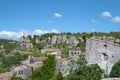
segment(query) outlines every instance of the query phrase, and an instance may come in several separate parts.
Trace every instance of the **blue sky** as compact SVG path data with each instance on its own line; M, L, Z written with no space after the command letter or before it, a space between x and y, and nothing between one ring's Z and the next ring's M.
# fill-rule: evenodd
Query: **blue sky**
M119 10L120 4L120 0L0 0L0 37L2 37L6 35L8 37L13 36L11 35L17 36L23 32L35 33L35 32L39 34L49 32L89 32L94 31L105 32L116 31L120 31L120 8Z

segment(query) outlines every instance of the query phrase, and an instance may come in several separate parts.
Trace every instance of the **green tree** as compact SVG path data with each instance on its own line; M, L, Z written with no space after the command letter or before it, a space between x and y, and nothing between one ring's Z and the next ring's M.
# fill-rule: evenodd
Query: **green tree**
M79 57L77 61L76 62L79 67L86 66L87 62L85 58L85 55L79 55Z
M66 79L69 80L100 80L103 72L102 68L101 70L100 67L96 64L91 64L93 65L79 67L79 68L74 71L74 73L68 75Z
M12 77L11 80L24 80L20 77Z
M61 72L57 73L59 74L54 75L52 79L50 80L64 80L64 78Z
M27 79L30 80L48 80L52 79L52 78L54 75L56 62L55 61L55 56L51 55L48 55L47 59L43 61L43 63L42 67L36 68L33 73L33 75L29 78Z
M110 77L120 77L120 61L119 61L116 63L115 64L112 68L111 72L110 73Z

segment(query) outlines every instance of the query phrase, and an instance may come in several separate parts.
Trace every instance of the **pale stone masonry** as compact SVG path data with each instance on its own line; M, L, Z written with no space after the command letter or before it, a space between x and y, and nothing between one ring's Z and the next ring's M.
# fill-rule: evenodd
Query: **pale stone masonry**
M1 73L0 76L0 80L10 80L11 78L12 76L13 78L13 74L10 72L4 72L6 73Z
M106 78L104 79L100 79L103 80L120 80L120 78Z
M113 65L118 61L120 60L120 45L111 43L112 42L106 42L102 40L95 39L91 38L93 39L86 39L86 60L87 60L89 64L93 64L97 63L105 72L107 74L109 74Z
M79 58L79 56L77 55L69 58L56 58L56 73L58 73L60 71L61 72L63 76L67 76L71 71L73 71L79 67L76 63L75 60L76 62Z
M30 57L26 60L25 61L21 61L21 65L20 65L16 67L12 67L10 70L10 72L14 74L16 77L22 77L24 79L32 75L33 71L37 68L42 66L43 63L41 62L47 58L45 57L32 57L28 56Z

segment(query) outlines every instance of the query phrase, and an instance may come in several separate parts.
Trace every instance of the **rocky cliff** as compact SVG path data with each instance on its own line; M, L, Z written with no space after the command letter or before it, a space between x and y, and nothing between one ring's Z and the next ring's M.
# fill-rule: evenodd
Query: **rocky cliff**
M50 42L52 45L57 44L69 44L73 46L78 46L76 45L80 42L76 39L77 38L73 36L69 37L68 37L64 35L65 36L52 36L54 37L50 38Z

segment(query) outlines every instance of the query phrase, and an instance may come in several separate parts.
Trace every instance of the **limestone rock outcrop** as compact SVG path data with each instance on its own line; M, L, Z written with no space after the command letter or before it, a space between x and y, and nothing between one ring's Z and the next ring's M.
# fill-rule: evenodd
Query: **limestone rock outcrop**
M25 48L30 49L28 48L33 48L33 44L31 43L29 38L26 36L22 36L19 41L19 43L17 43L17 47L20 48Z
M76 45L80 42L73 36L69 37L69 38L66 36L53 36L50 41L50 42L52 45L57 44L63 43L64 45L64 43L69 44L73 46L78 46Z

